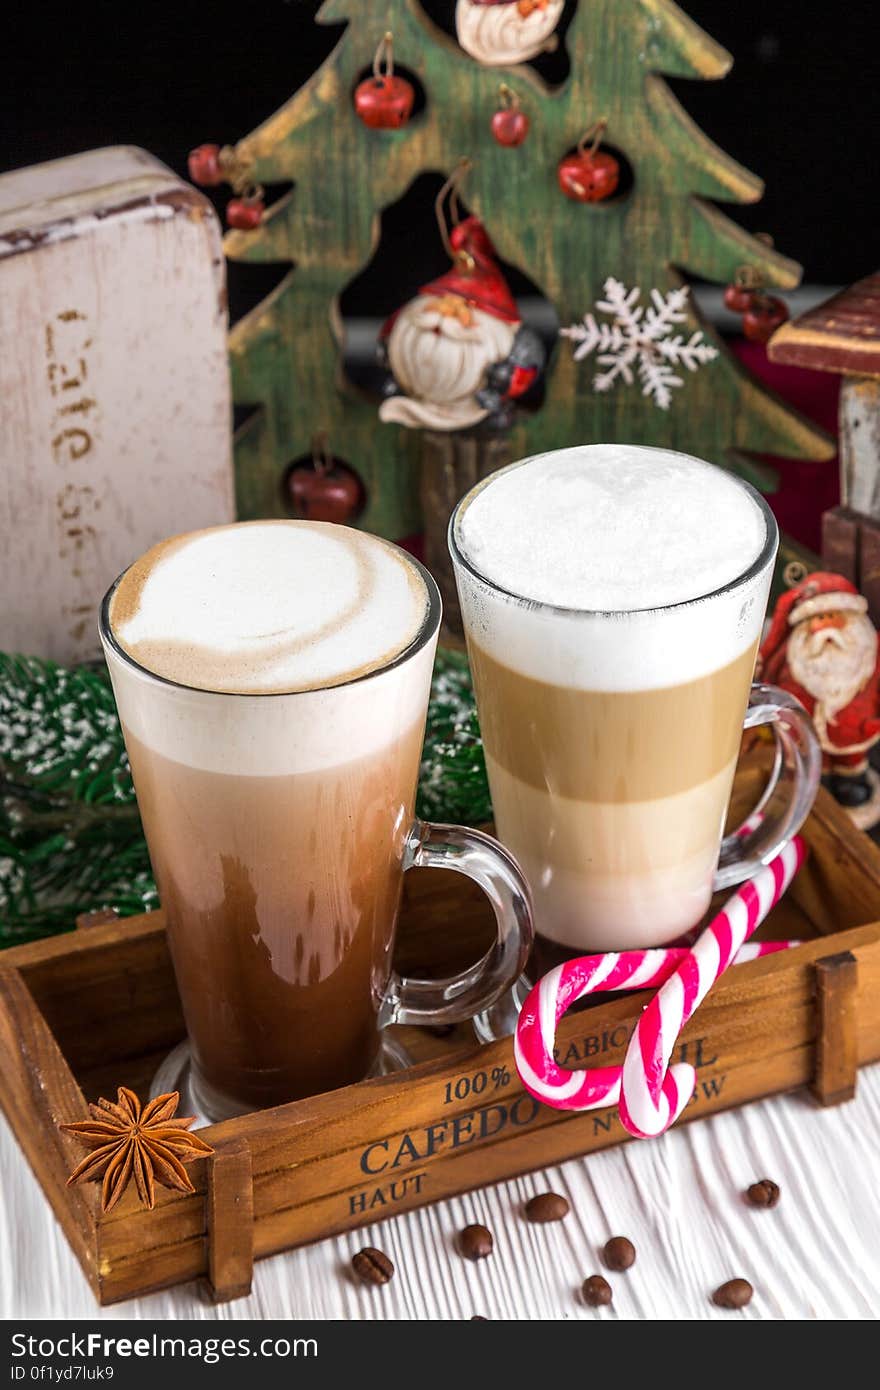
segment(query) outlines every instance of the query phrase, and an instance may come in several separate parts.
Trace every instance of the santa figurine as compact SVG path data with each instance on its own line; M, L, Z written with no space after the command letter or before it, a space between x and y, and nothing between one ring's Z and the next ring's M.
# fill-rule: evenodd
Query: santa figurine
M515 401L533 385L544 365L545 353L539 336L522 324L514 298L499 267L495 250L480 220L472 215L452 228L449 238L455 259L449 272L420 289L417 295L387 321L380 334L379 349L382 362L389 370L386 395L379 412L383 421L444 431L468 429L486 422L500 429L511 423Z
M507 66L525 62L555 47L554 33L564 8L564 0L457 0L455 15L456 34L461 47L484 66Z
M867 615L867 601L848 580L834 573L818 572L809 575L779 598L757 662L758 677L778 685L799 699L810 714L823 752L826 785L864 829L880 820L880 777L868 766L867 753L880 738L880 668L877 632Z

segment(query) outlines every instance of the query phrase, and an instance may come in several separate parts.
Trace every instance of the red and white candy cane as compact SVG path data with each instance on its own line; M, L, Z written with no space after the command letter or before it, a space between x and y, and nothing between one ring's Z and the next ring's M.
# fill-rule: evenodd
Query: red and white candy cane
M664 986L692 957L696 948L668 947L580 957L553 969L532 989L521 1009L514 1041L514 1053L517 1070L524 1087L539 1100L554 1108L580 1111L614 1105L620 1099L623 1068L616 1066L573 1071L559 1065L554 1057L556 1027L563 1014L582 997L595 992L641 989L655 985ZM794 868L773 900L765 903L760 888L756 899L764 908L727 957L724 967L732 961L737 964L799 945L795 941L744 944L793 876ZM720 915L701 933L697 946L731 913L737 914L736 904L750 884L743 884ZM802 842L796 840L798 861L802 862L804 852ZM771 872L772 865L760 871L756 880ZM693 1004L692 1013L704 994Z
M710 923L670 978L662 985L641 1016L624 1058L619 1114L624 1127L636 1137L654 1137L674 1123L691 1098L696 1084L696 1071L688 1062L668 1066L678 1035L723 972L787 888L806 857L806 846L797 836L751 879L740 886L720 914Z

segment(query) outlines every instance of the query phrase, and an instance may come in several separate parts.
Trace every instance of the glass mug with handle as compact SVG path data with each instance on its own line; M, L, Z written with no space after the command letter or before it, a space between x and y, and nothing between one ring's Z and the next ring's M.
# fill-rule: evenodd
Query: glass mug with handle
M700 923L714 890L742 882L796 833L813 802L820 774L820 753L810 720L798 702L780 689L751 683L778 543L778 528L766 503L748 484L709 464L667 451L626 446L585 446L526 459L490 476L465 495L451 518L449 538L474 679L497 834L518 858L533 889L537 973L561 956L662 945L680 937ZM768 724L776 739L776 765L748 829L722 837L743 729ZM487 1037L509 1031L515 1018L509 1001L477 1030Z
M383 540L338 526L303 522L254 522L191 533L156 546L116 581L102 604L100 628L157 883L189 1039L188 1099L210 1120L336 1088L406 1059L382 1035L387 1024L440 1024L468 1019L506 992L523 967L533 940L528 889L511 855L488 836L462 827L424 824L414 816L414 802L441 605L435 582L415 560ZM436 981L400 977L391 966L403 874L419 866L450 868L483 886L495 910L498 939L484 958L457 977Z

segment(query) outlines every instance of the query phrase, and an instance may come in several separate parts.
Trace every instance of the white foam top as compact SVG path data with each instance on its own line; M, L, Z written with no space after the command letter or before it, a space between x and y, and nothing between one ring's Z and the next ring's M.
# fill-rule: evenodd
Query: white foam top
M620 445L593 445L549 453L497 473L476 494L460 516L456 534L463 552L487 579L525 598L575 609L627 611L685 602L713 592L743 574L759 555L767 538L764 516L750 494L723 470L681 454Z
M426 621L429 595L419 572L398 550L376 537L339 526L313 522L269 521L218 527L177 537L153 548L125 574L115 594L110 615L112 630L123 649L153 673L197 689L257 694L313 690L346 682L386 666L410 646Z
M749 490L719 468L671 451L599 444L540 455L493 474L466 498L455 520L455 542L477 573L457 565L456 576L469 638L508 667L540 680L579 689L629 691L674 686L722 668L758 641L776 552L770 547L760 571L739 583L762 553L768 538L765 514Z

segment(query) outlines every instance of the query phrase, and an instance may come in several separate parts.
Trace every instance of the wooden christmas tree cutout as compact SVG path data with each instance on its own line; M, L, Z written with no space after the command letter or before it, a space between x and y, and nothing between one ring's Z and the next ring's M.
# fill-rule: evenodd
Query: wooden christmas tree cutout
M258 184L294 180L293 192L268 208L257 230L228 233L225 249L232 260L291 263L291 270L271 295L234 326L230 340L235 402L256 408L236 437L237 503L242 517L286 515L280 480L291 460L308 453L315 432L326 431L332 452L348 460L363 479L367 500L358 525L395 537L421 529L419 501L420 433L377 421L377 405L347 383L340 367L345 339L337 298L376 250L381 210L398 200L424 170L447 176L464 151L474 158L466 196L505 261L521 267L543 288L564 324L576 323L601 298L608 278L666 296L693 276L727 284L743 264L753 265L767 286L792 287L799 281L800 267L734 224L714 202L755 202L762 183L709 141L688 117L661 76L709 80L724 77L732 60L670 0L580 0L565 36L571 72L560 88L550 90L531 66L482 66L430 20L417 0L325 0L317 20L347 25L325 63L285 105L236 146ZM682 337L701 332L720 357L700 371L687 372L668 409L659 411L637 382L599 395L593 389L594 363L576 361L565 343L554 357L543 409L519 419L509 445L514 456L584 441L616 440L677 448L750 473L750 455L764 453L816 459L832 453L827 436L757 384L689 305ZM395 61L419 78L426 105L399 130L370 130L355 115L352 94L385 31L393 32ZM627 194L591 206L571 201L559 191L556 166L593 120L607 119L607 143L627 158L634 177ZM502 79L530 115L529 137L515 149L497 144L488 130Z

